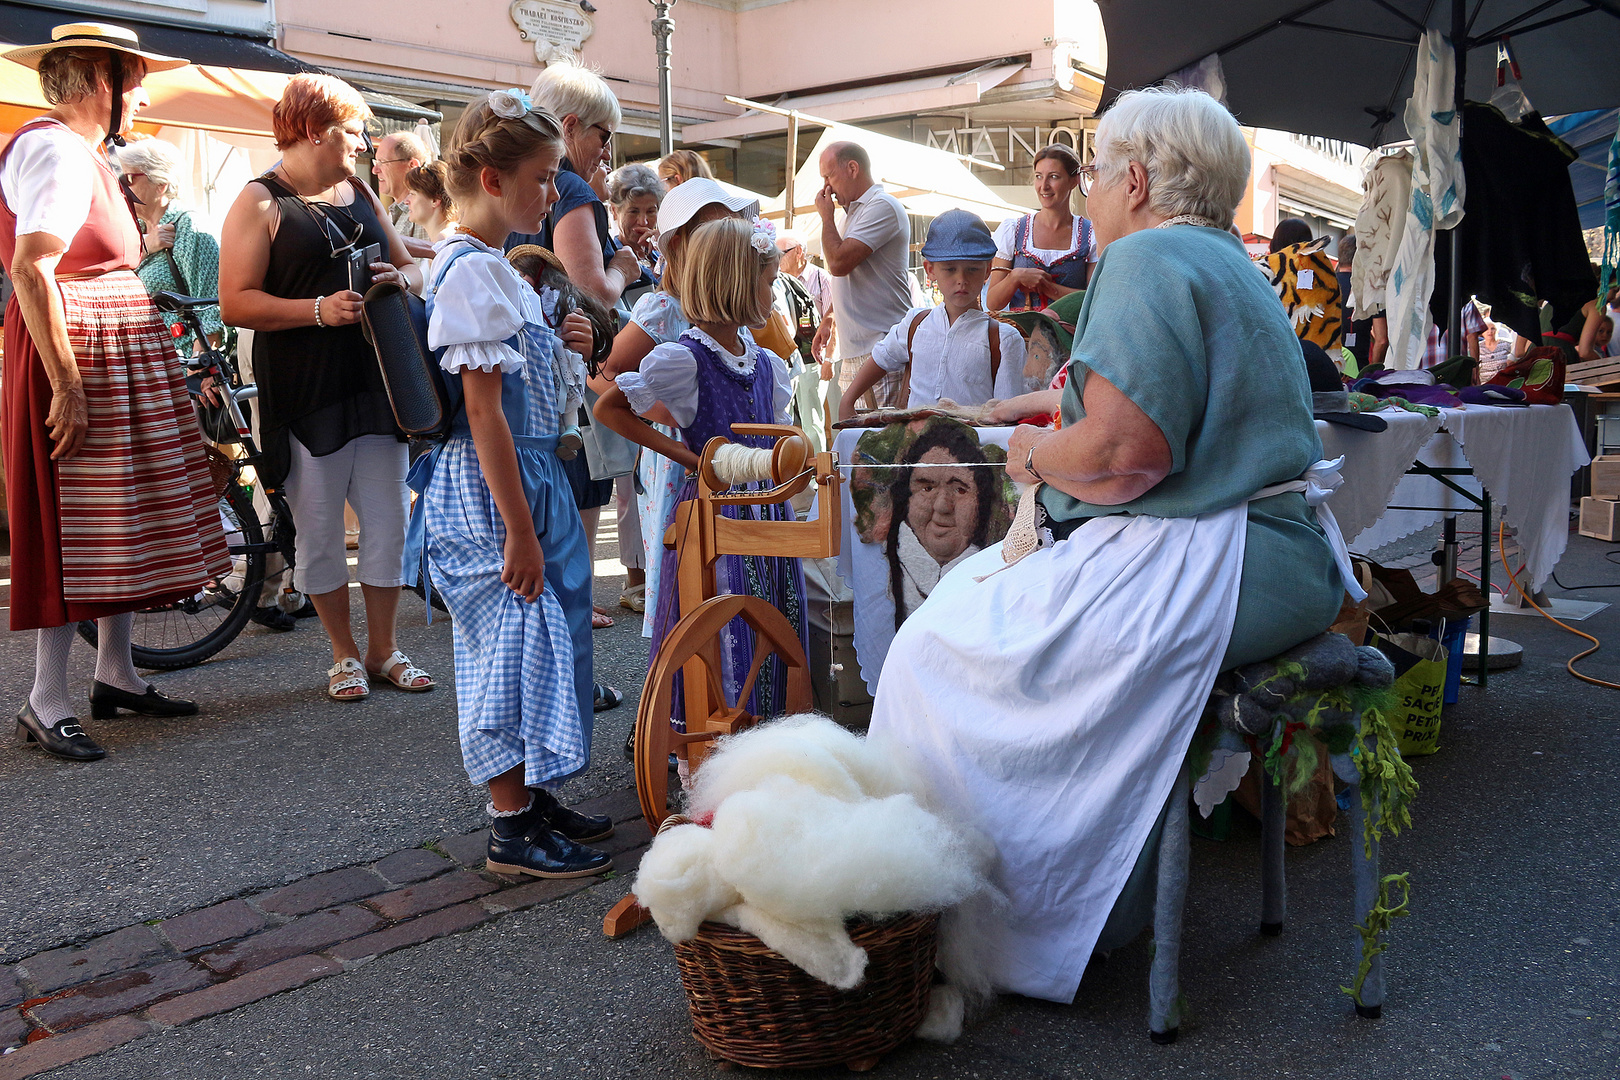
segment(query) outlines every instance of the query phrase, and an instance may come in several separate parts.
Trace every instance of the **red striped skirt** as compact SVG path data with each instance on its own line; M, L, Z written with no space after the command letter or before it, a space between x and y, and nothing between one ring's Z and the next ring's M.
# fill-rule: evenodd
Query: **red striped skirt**
M6 312L4 376L0 405L12 543L11 629L16 630L55 626L170 602L197 592L206 580L227 574L230 563L200 435L170 334L134 272L120 271L95 278L59 281L69 335L87 397L89 423L84 446L70 459L51 462L52 443L45 426L52 395L45 369L13 297Z

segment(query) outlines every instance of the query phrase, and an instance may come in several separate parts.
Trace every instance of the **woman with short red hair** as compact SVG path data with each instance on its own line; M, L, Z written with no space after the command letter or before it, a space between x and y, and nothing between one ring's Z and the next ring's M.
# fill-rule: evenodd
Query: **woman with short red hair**
M372 191L356 178L356 157L371 148L365 125L372 115L356 90L332 76L301 74L291 79L272 116L281 163L245 187L226 217L221 243L220 304L226 323L254 329L253 364L259 390L264 457L258 475L267 488L284 484L296 527L296 587L310 596L334 650L326 693L335 700L352 701L369 695L369 676L380 676L405 691L432 690L435 681L396 648L394 629L402 577L402 554L408 505L406 442L394 419L375 355L361 333L362 294L371 283L391 281L419 289L420 272ZM352 504L361 525L358 572L367 615L368 646L363 659L351 630L344 522L344 502ZM381 256L368 262L365 249L375 246Z

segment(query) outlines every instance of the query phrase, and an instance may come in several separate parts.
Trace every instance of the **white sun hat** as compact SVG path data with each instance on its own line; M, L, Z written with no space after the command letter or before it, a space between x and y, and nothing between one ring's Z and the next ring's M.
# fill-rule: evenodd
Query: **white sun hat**
M730 211L743 213L751 219L759 214L759 202L753 195L728 192L712 179L704 177L695 177L682 183L665 195L658 212L658 229L661 240L693 219L704 207L714 204L725 206Z

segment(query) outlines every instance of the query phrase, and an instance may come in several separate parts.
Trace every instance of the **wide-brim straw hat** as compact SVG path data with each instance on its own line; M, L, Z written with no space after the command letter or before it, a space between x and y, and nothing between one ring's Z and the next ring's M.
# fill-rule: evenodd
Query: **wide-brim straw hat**
M145 62L147 73L171 70L189 65L189 60L141 50L137 33L125 27L102 23L71 23L55 26L52 31L52 40L48 43L16 47L0 52L0 56L23 66L37 70L42 59L46 54L56 49L76 47L103 48L139 57Z

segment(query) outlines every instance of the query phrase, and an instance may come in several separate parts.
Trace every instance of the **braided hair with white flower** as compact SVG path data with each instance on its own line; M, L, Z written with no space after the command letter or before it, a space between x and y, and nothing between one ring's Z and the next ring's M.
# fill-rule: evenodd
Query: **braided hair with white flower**
M563 143L561 124L552 114L534 105L526 92L517 88L492 91L484 101L474 103L464 113L441 157L447 168L446 185L457 201L471 197L478 187L480 171L486 167L506 173L549 143Z

